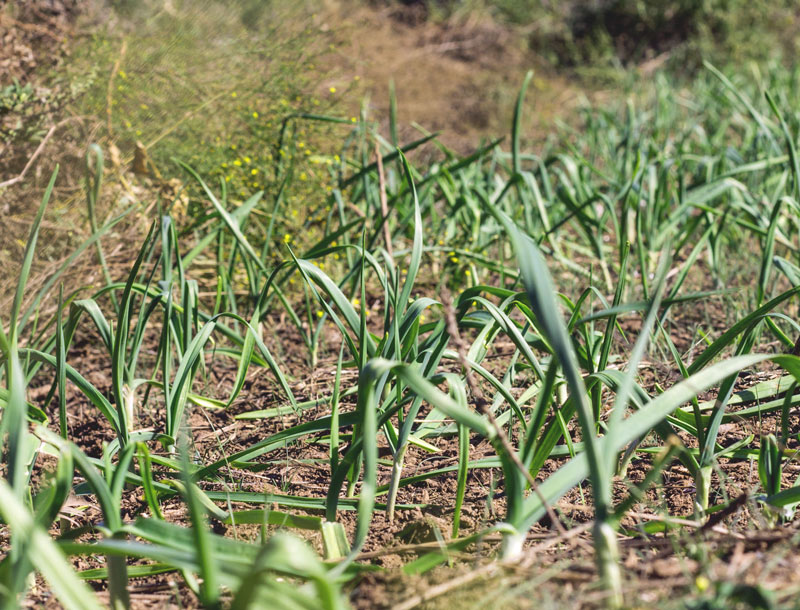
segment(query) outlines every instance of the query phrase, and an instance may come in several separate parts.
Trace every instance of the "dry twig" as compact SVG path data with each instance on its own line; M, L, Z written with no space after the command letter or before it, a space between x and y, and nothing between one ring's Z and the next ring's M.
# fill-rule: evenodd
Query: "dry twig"
M44 149L49 140L58 128L71 121L80 119L83 117L70 117L57 123L50 128L45 136L18 176L12 178L0 183L0 188L8 187L22 181L31 167L32 167L35 161Z
M127 47L127 40L123 39L120 50L119 55L112 68L107 87L106 106L107 132L110 141L113 137L112 115L113 89L113 84L116 76L120 69L121 63L126 53Z
M379 186L381 209L384 237L386 248L390 258L393 258L393 253L391 241L391 233L388 224L388 204L386 192L386 183L382 157L380 150L379 144L376 140L375 147L379 180Z

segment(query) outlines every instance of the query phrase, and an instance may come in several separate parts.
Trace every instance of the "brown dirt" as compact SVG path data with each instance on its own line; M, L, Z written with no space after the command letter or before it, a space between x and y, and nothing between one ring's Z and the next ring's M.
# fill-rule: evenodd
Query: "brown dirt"
M79 10L77 0L45 0L22 2L3 0L0 4L0 36L2 36L2 52L0 56L0 68L9 80L16 79L24 83L30 78L34 71L58 61L60 54L66 51L65 45L70 26Z
M74 21L80 12L80 0L34 0L23 2L12 0L0 0L0 88L9 86L16 82L21 86L32 85L32 90L21 105L7 108L0 104L0 155L3 159L3 165L0 171L0 182L11 178L21 171L28 154L32 152L33 142L27 140L38 130L46 131L49 118L59 109L59 96L36 75L43 75L57 67L69 51L69 39Z
M419 7L395 5L374 9L352 0L328 2L328 11L317 15L323 28L331 28L337 41L329 81L322 82L324 87L347 85L357 79L359 94L367 96L369 116L381 121L383 134L388 136L389 82L394 82L397 97L399 140L405 142L419 138L422 134L411 125L418 124L427 131L442 131L441 142L459 152L472 151L481 139L508 133L517 91L527 70L534 69L536 73L527 96L526 137L532 140L542 137L556 117L565 118L583 93L578 84L549 72L538 58L527 51L524 37L514 30L480 18L439 23L419 19Z

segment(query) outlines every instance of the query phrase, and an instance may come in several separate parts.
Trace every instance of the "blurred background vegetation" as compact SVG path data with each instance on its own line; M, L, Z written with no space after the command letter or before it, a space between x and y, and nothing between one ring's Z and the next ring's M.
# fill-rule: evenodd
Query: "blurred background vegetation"
M676 0L652 2L640 0L370 0L375 5L399 4L419 7L429 18L441 20L483 13L502 23L525 28L529 46L554 66L571 67L631 66L665 54L670 67L680 73L695 72L701 65L701 58L717 64L737 63L746 60L762 61L778 55L790 58L797 52L800 5L792 0Z

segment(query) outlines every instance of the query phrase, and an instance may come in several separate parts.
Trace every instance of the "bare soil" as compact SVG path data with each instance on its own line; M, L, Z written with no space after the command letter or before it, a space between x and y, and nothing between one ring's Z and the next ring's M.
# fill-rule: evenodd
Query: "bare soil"
M420 138L421 132L416 125L429 132L441 132L440 141L460 153L471 152L482 139L507 133L518 89L527 70L535 71L528 100L525 138L541 139L551 127L555 118L566 118L587 92L576 82L552 73L537 56L528 51L524 37L513 29L499 25L486 18L474 17L464 20L437 22L427 21L421 4L364 7L364 3L351 0L328 2L328 10L317 15L323 27L331 30L336 40L336 50L328 65L331 85L346 83L358 78L358 92L366 96L370 116L381 121L384 133L389 133L389 84L393 81L397 98L399 141L404 142Z

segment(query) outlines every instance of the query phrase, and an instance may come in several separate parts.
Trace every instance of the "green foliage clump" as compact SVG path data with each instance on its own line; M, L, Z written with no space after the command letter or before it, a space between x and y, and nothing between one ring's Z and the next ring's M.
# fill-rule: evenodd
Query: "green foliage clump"
M660 56L680 72L693 74L701 69L703 59L725 66L748 60L762 61L771 57L793 57L798 49L800 7L791 0L772 2L768 0L671 0L660 2L641 0L569 0L561 2L546 0L395 0L394 4L422 7L428 18L439 19L484 13L503 23L520 27L527 33L530 48L555 66L577 69L636 65Z
M636 64L666 53L674 67L694 72L700 68L704 59L725 65L747 59L762 60L777 54L790 56L797 48L797 5L793 2L778 2L730 0L673 0L669 2L644 2L640 0L612 0L591 3L577 2L560 3L544 9L542 2L528 0L499 0L497 4L499 12L513 22L533 24L536 29L531 38L531 46L560 64L573 65L603 63Z

